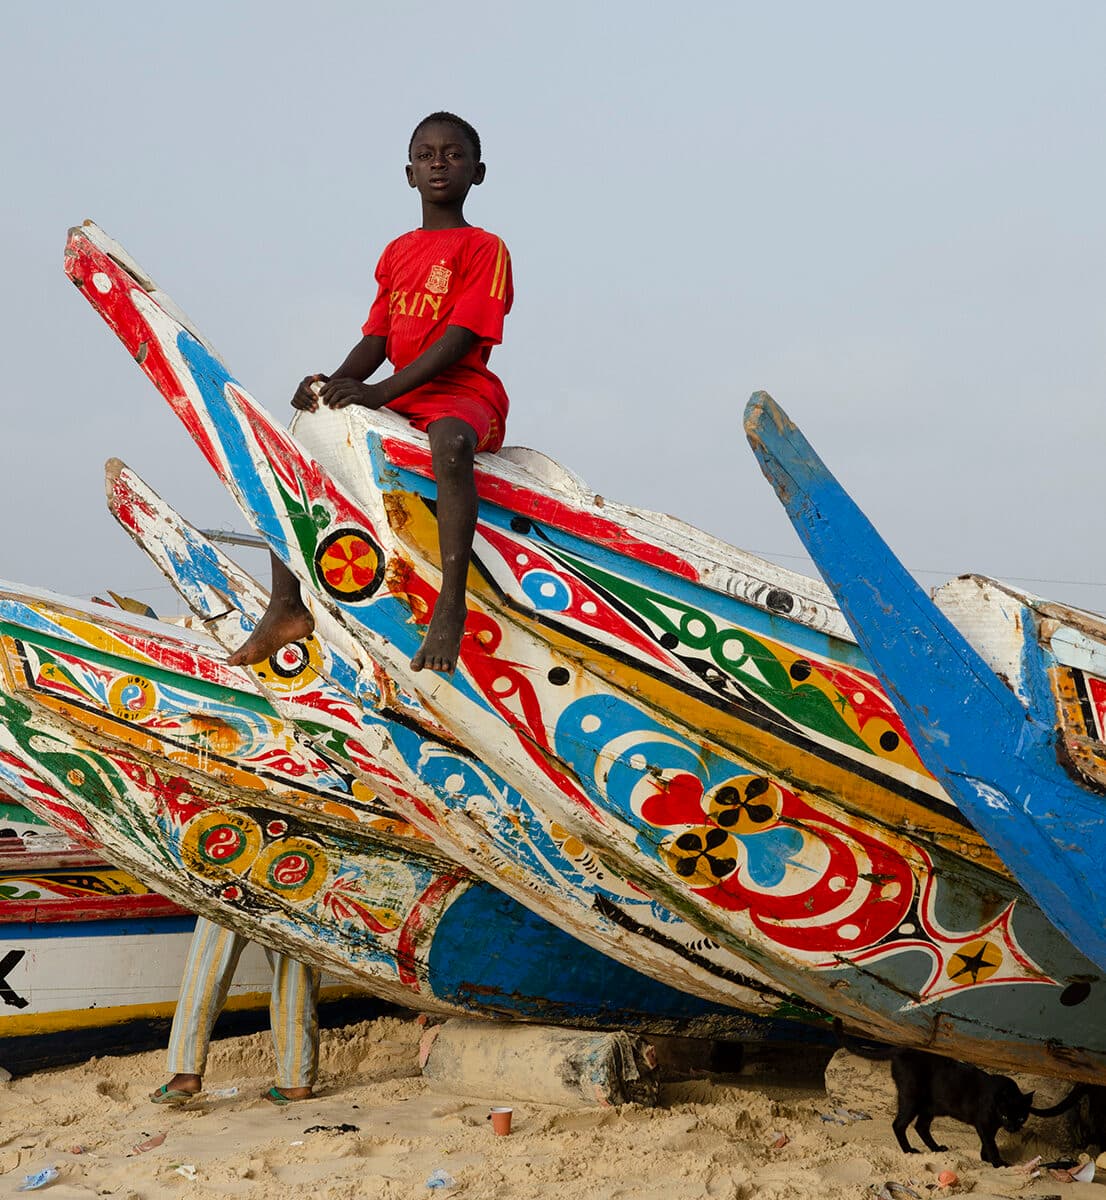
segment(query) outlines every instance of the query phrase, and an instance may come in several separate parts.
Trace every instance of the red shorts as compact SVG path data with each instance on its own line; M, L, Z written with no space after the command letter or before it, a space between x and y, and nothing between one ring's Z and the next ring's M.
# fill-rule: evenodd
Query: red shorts
M435 421L448 416L466 422L477 435L476 451L481 452L496 452L502 447L504 435L503 421L491 405L474 396L451 395L412 398L402 397L397 405L389 406L405 417L414 428L424 431Z

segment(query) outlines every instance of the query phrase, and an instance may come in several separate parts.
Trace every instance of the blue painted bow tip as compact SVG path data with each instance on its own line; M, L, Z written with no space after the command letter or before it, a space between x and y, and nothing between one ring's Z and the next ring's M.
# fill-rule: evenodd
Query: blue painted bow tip
M758 390L753 393L745 406L744 417L744 428L750 443L755 445L759 438L759 431L766 423L770 423L779 435L791 431L799 432L783 410L766 391Z
M774 418L777 416L789 422L784 412L767 391L758 389L752 393L745 407L745 425L747 430L760 419L760 414L766 411L772 413Z
M746 405L744 417L744 431L763 472L786 507L790 506L804 490L801 481L812 463L832 480L824 464L800 430L778 403L765 390L753 393Z

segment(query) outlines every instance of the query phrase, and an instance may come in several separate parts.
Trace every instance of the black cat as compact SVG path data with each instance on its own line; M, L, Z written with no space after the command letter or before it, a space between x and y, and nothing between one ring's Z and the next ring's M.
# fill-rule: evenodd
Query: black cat
M890 1060L892 1076L896 1086L898 1106L892 1128L904 1153L919 1153L908 1141L907 1130L912 1121L925 1146L935 1153L948 1148L935 1142L930 1131L932 1120L939 1116L948 1116L974 1127L981 1138L981 1160L997 1167L1005 1165L994 1139L1000 1128L1013 1132L1019 1131L1029 1117L1034 1093L1022 1093L1012 1079L934 1054L910 1048L872 1048L859 1046L842 1039L847 1049L866 1058Z

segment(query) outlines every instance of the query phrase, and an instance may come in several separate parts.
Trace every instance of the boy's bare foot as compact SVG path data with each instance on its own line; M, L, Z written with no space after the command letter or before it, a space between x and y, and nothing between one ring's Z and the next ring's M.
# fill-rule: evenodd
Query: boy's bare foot
M416 671L425 669L452 674L456 666L467 613L465 603L448 604L439 596L426 636L422 644L410 661L411 668Z
M250 665L264 662L284 646L308 636L314 631L314 622L309 611L302 604L297 607L282 607L274 601L245 643L226 659L230 665Z

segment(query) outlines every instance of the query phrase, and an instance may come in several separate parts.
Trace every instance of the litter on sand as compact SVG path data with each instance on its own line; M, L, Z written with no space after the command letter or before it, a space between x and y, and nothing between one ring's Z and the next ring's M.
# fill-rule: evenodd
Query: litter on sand
M163 1144L166 1138L167 1134L163 1131L132 1147L127 1153L128 1157L147 1152L156 1148Z
M867 1190L880 1200L900 1200L904 1197L908 1197L912 1200L921 1200L920 1193L911 1187L890 1180L881 1185L872 1183Z
M454 1187L455 1181L451 1175L443 1169L438 1168L427 1178L426 1185L427 1189L444 1189Z
M1048 1166L1050 1176L1060 1182L1093 1182L1095 1175L1095 1162L1091 1160L1081 1164L1075 1163L1065 1166L1056 1167Z
M356 1132L360 1131L359 1126L347 1123L332 1125L316 1125L309 1127L304 1130L304 1134L310 1134L324 1132L347 1133Z
M239 1094L239 1088L236 1086L221 1088L212 1090L207 1093L208 1098L217 1099L231 1098Z
M194 1164L185 1164L181 1163L175 1169L176 1173L190 1180L195 1180L197 1177L197 1170Z
M830 1123L844 1125L859 1121L871 1120L871 1115L862 1110L856 1110L843 1107L837 1107L830 1113L818 1113L823 1123Z
M54 1167L46 1167L35 1173L26 1175L22 1184L17 1187L17 1191L27 1191L40 1189L58 1178L58 1170Z

